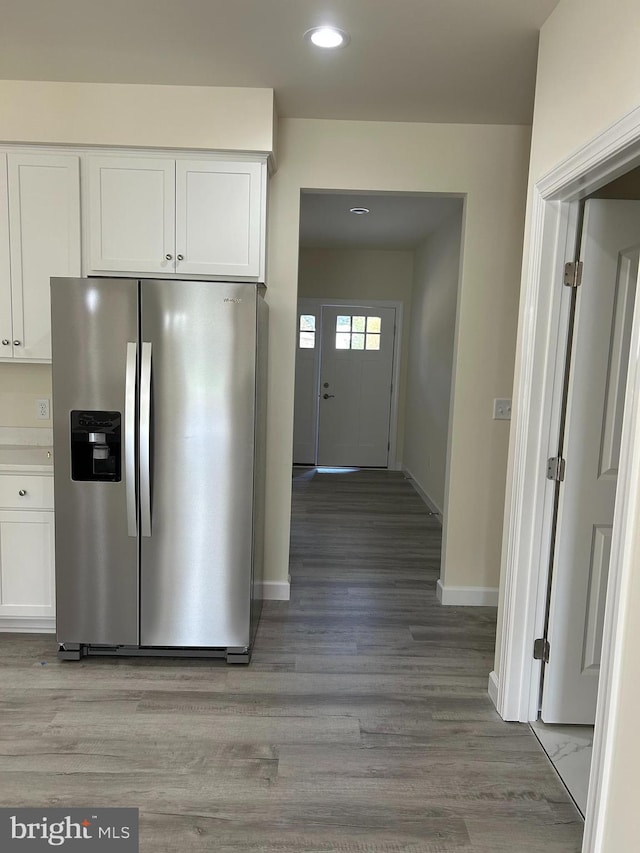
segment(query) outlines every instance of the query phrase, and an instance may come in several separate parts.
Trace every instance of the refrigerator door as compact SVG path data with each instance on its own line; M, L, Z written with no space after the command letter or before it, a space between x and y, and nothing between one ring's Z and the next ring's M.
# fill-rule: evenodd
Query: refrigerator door
M55 278L51 280L53 371L54 486L55 492L57 636L59 642L104 645L136 645L138 641L138 557L135 463L135 396L138 317L138 281L126 280Z
M256 320L257 285L189 281L141 281L141 343L144 350L141 377L140 458L141 503L141 646L244 648L249 645L252 557Z

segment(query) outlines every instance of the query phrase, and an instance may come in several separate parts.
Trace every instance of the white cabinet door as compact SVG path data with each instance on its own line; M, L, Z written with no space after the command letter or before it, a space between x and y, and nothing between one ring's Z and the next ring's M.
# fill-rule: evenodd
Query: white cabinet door
M8 158L8 180L13 331L13 358L51 359L50 305L50 276L80 276L80 228L79 157L69 155L59 156L9 153Z
M11 301L11 289L9 243L9 220L7 170L6 154L0 154L0 359L13 356L13 339Z
M264 194L265 166L261 163L216 161L180 161L176 162L176 269L177 273L223 277L259 278L262 272L262 231L264 219Z
M175 161L167 159L114 157L88 157L89 199L89 273L118 272L140 274L173 273L175 268Z
M0 510L0 617L23 618L49 618L55 615L54 554L54 512L20 511Z

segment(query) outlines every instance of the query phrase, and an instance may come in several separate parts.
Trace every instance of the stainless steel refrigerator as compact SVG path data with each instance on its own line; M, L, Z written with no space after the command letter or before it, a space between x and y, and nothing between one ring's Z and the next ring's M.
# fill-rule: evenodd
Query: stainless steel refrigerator
M265 418L267 316L263 285L198 281L52 278L51 282L52 325L57 637L60 658L73 660L88 654L153 654L225 656L229 662L247 662L260 613L264 514Z

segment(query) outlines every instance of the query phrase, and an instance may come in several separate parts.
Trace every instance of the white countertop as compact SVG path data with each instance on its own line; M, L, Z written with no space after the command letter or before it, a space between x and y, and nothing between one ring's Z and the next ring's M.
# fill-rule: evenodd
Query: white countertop
M0 471L25 470L35 473L53 473L53 448L49 446L9 445L0 445Z

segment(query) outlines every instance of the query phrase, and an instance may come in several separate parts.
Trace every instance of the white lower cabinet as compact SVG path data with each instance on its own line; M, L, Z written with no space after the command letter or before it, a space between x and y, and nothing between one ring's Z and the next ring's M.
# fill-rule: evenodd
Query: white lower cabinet
M53 481L52 476L7 474L0 474L0 631L53 631L55 627L54 538Z

